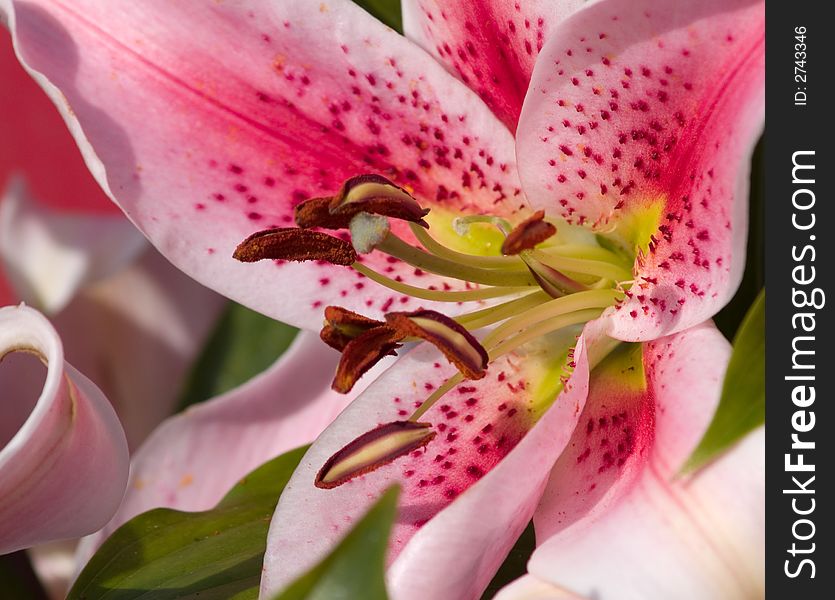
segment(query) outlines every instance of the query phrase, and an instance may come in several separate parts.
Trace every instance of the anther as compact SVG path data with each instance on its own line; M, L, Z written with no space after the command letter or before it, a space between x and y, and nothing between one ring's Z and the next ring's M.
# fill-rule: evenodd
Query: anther
M484 378L489 359L487 352L473 335L459 323L440 313L432 310L421 310L410 313L402 312L387 313L386 323L404 337L417 337L435 345L445 356L468 379Z
M336 230L348 228L350 222L353 215L347 214L331 214L329 207L332 197L323 197L321 198L312 198L304 201L297 205L294 210L294 217L296 225L304 229L316 227Z
M431 428L431 424L408 421L398 421L384 424L360 436L348 444L327 460L317 475L315 481L316 487L327 489L334 488L356 477L370 472L428 444L437 434Z
M342 353L348 343L360 335L371 329L385 325L384 322L369 318L338 306L327 306L324 311L325 323L320 333L320 338L329 346Z
M401 346L398 342L402 339L402 335L390 327L384 325L372 328L352 339L344 346L338 367L332 383L332 388L339 393L348 393L359 379L370 369L386 356L394 353Z
M428 228L428 224L422 218L428 214L429 209L423 209L415 199L405 190L384 177L372 173L351 178L344 182L340 190L332 200L329 206L330 212L335 215L355 215L360 212L364 212L414 222Z
M422 208L410 194L384 177L372 174L366 174L346 180L334 197L308 199L295 207L295 223L302 228L312 228L343 229L348 228L352 219L361 212L408 221L428 228L428 224L422 219L430 210Z
M556 234L557 230L554 225L544 220L545 215L544 211L540 210L530 217L518 225L508 234L501 247L502 254L507 255L517 255L526 250L532 249L537 245Z
M233 254L234 258L242 262L254 262L266 259L296 261L322 260L339 266L351 266L357 259L357 253L349 242L320 232L294 228L279 228L258 232L250 236L240 243Z

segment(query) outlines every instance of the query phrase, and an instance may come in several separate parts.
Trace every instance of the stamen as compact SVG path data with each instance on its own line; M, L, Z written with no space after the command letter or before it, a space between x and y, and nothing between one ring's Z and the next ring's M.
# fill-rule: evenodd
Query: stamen
M462 382L465 377L459 372L449 378L432 393L414 412L409 418L409 421L416 421L424 415L437 401L458 384Z
M560 244L550 246L541 250L546 253L559 256L586 259L607 262L624 268L628 267L627 263L619 256L611 251L599 246L578 244Z
M381 425L355 439L329 458L317 475L315 481L316 488L332 489L356 477L372 471L428 444L436 435L430 424L410 421L399 421Z
M566 314L589 309L602 309L611 306L623 293L613 289L581 291L580 292L549 301L508 320L491 332L483 339L482 343L488 350L504 339L525 330L530 330L536 332L540 331L540 324L547 320Z
M537 282L529 273L504 270L477 268L461 264L435 256L410 245L391 233L377 248L385 253L426 271L474 283L501 286L538 286Z
M331 214L329 207L333 198L329 197L313 198L304 201L297 205L294 210L294 220L298 227L307 229L316 227L321 228L338 230L348 228L353 215L349 214Z
M430 210L422 208L416 200L405 190L384 177L372 173L351 178L344 182L340 190L330 203L329 208L332 215L355 215L360 212L365 212L399 219L414 222L428 228L428 224L423 219Z
M550 295L541 290L501 304L458 316L454 320L471 330L476 330L498 322L528 310L552 299Z
M429 226L423 219L430 209L423 209L409 193L382 176L371 174L366 174L346 180L335 196L309 199L297 205L294 212L296 224L302 228L346 229L356 215L363 212L408 221L427 227Z
M530 291L531 286L505 286L485 287L471 290L451 291L430 290L399 282L375 271L362 263L357 262L352 265L354 269L376 282L403 295L432 301L445 302L457 302L478 301Z
M632 272L610 262L563 256L544 250L533 250L530 255L545 265L555 269L580 274L590 275L618 282L628 280L633 277Z
M560 315L544 321L539 324L535 330L531 329L523 332L500 343L496 343L489 351L490 361L494 360L526 343L559 329L588 322L598 317L603 310L598 308L578 311ZM415 411L409 419L415 421L420 418L443 396L462 381L463 377L461 373L456 373L435 390ZM488 341L485 337L485 346Z
M548 222L544 221L545 214L543 210L539 210L530 217L518 225L508 234L501 247L502 254L507 255L517 255L526 250L532 249L537 245L556 234L557 230L555 226Z
M314 260L322 260L336 265L349 266L356 262L358 256L351 244L341 239L319 232L294 228L279 228L257 232L239 243L232 257L242 262L254 262L267 259L275 260L279 259L298 262Z
M449 249L438 242L424 229L414 224L410 224L410 228L415 236L428 252L445 259L464 264L480 268L503 269L511 269L522 270L525 268L521 261L515 257L497 256L482 256L462 253Z
M442 314L432 310L420 310L412 313L401 312L387 313L386 323L405 337L416 337L428 341L437 347L445 356L467 379L479 379L484 377L488 362L487 352L473 335L457 322Z
M459 217L453 220L453 228L459 236L463 237L467 235L471 224L478 223L486 223L494 226L502 232L506 236L510 233L512 227L508 220L499 217L488 215L473 215L465 217Z
M402 345L398 343L402 339L401 335L393 329L384 325L370 329L353 339L345 345L332 384L332 388L339 393L345 394L349 392L360 378L371 368L386 356L391 354Z
M574 280L548 265L535 258L529 250L525 250L520 255L541 288L554 298L558 298L588 289L586 286Z
M375 320L337 306L327 306L324 312L326 322L320 333L320 337L326 344L342 353L348 343L363 333L371 329L385 325L382 321Z
M517 335L494 345L490 349L490 361L494 360L537 338L552 332L569 326L583 324L599 317L604 309L596 308L567 313L539 322L536 328L525 330Z

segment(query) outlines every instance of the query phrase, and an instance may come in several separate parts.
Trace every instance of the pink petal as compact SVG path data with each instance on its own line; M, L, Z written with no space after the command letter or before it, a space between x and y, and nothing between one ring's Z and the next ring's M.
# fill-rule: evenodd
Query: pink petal
M6 553L47 541L75 537L95 531L107 521L116 509L122 497L128 477L128 452L125 438L116 416L107 400L89 380L64 361L63 350L56 332L45 318L33 309L23 306L0 308L0 355L10 362L0 367L0 381L4 394L0 407L0 434L3 446L0 450L0 496L4 497L0 510L0 553ZM20 352L34 352L46 365L46 375L32 359ZM41 381L42 388L36 402L31 402Z
M15 303L16 299L15 295L9 283L2 267L0 264L0 306L6 306Z
M497 593L493 600L582 600L582 598L555 586L549 583L538 579L530 575L524 575L510 584L501 589L498 594Z
M154 250L150 248L136 263L114 275L82 289L68 307L55 317L54 322L63 339L67 357L100 385L117 412L125 430L130 448L135 449L156 426L175 411L185 378L227 302L224 298L203 287L180 272Z
M407 37L417 42L477 93L511 131L515 131L537 56L554 27L583 4L585 0L564 0L557 2L550 0L481 0L452 3L435 0L405 0L402 4L404 31Z
M422 203L510 212L522 204L511 136L478 97L420 50L347 0L310 3L291 2L177 3L160 0L130 4L115 12L105 0L65 3L4 1L18 51L29 68L43 74L66 98L73 112L64 114L86 148L86 156L121 207L167 257L189 275L232 298L286 322L313 328L321 323L321 303L344 296L347 307L373 313L402 299L346 270L312 264L239 264L230 257L237 243L256 230L290 224L293 205L305 197L333 194L344 179L362 172L380 172L412 187ZM372 256L371 263L424 285L440 282L435 277L416 277L414 270ZM408 298L401 304L405 309L418 307Z
M457 385L419 420L432 423L438 435L423 448L334 489L324 490L313 486L315 474L332 454L353 439L381 423L406 419L418 403L455 371L439 361L437 350L422 345L399 360L330 426L307 453L279 501L270 530L262 580L262 597L268 597L317 562L385 488L396 482L402 486L399 517L393 528L389 556L389 590L394 598L459 598L478 597L531 517L550 468L567 441L583 405L587 387L587 369L584 345L577 346L577 366L565 392L534 426L529 411L533 397L550 398L556 388L541 384L559 352L545 343L525 356L505 356L491 363L486 378Z
M669 0L612 0L587 8L557 27L540 57L519 128L519 152L522 178L531 201L571 221L607 231L618 225L628 246L651 241L647 254L636 262L638 288L611 319L611 334L624 340L644 340L679 331L712 316L730 297L739 283L744 265L749 157L762 127L764 102L764 5L754 0L714 0L682 3Z
M4 195L0 195L0 260L18 299L50 315L62 310L82 286L107 277L134 261L147 247L145 240L124 216L112 214L74 213L55 209L40 202L31 196L24 179L16 178L10 182Z
M213 507L238 480L269 459L314 440L357 393L345 396L331 391L329 385L339 355L323 344L315 334L301 333L293 345L271 368L247 383L209 402L197 405L165 421L145 442L132 459L130 483L123 503L111 521L102 529L82 542L77 558L79 567L83 566L98 546L118 527L133 517L152 508L165 507L191 511L205 510Z
M0 151L0 194L5 189L13 175L22 175L37 197L54 209L110 214L116 215L118 210L102 191L84 164L82 156L53 104L17 61L7 32L4 27L0 32L0 80L3 84L0 94Z
M675 474L698 442L717 405L729 353L729 344L710 323L646 344L643 350L648 389L643 393L610 377L600 380L594 372L588 402L568 452L559 459L535 520L539 545L528 566L534 576L577 593L605 600L649 598L710 599L762 597L764 581L764 438L761 429L744 440L729 453L690 479L674 479Z

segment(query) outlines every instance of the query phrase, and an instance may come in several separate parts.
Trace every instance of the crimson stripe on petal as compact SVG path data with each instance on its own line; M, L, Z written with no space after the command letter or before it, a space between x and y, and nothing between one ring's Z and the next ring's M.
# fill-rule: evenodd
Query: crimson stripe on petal
M572 12L584 4L583 0L473 0L465 2L443 2L439 0L404 0L402 4L405 34L430 52L480 96L511 131L515 131L537 56L555 25Z

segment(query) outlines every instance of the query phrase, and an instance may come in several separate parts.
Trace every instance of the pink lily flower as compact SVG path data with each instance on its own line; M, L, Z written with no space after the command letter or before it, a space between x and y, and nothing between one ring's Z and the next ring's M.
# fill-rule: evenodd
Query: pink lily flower
M266 598L320 559L384 487L396 481L404 488L390 553L389 584L394 597L477 597L536 508L557 459L587 423L581 418L597 375L624 353L611 340L683 345L684 331L711 317L734 292L744 265L747 162L763 123L763 3L750 0L693 2L604 0L567 16L534 3L406 3L407 35L432 48L440 62L345 1L315 4L238 2L196 4L149 1L115 10L103 1L60 2L0 0L22 61L42 78L75 132L101 184L165 256L197 280L260 311L302 327L317 328L329 303L323 338L343 352L334 386L345 392L372 363L418 337L437 345L415 348L381 376L318 438L278 503L267 549L261 595ZM599 478L631 504L621 485L666 447L652 425L664 399L657 393L650 402L616 412L624 449L598 455ZM647 374L634 385L653 391L659 368L645 348L635 368ZM350 229L352 242L324 233L322 229ZM478 340L471 332L501 323ZM694 381L692 360L682 380ZM694 421L688 440L701 434Z

